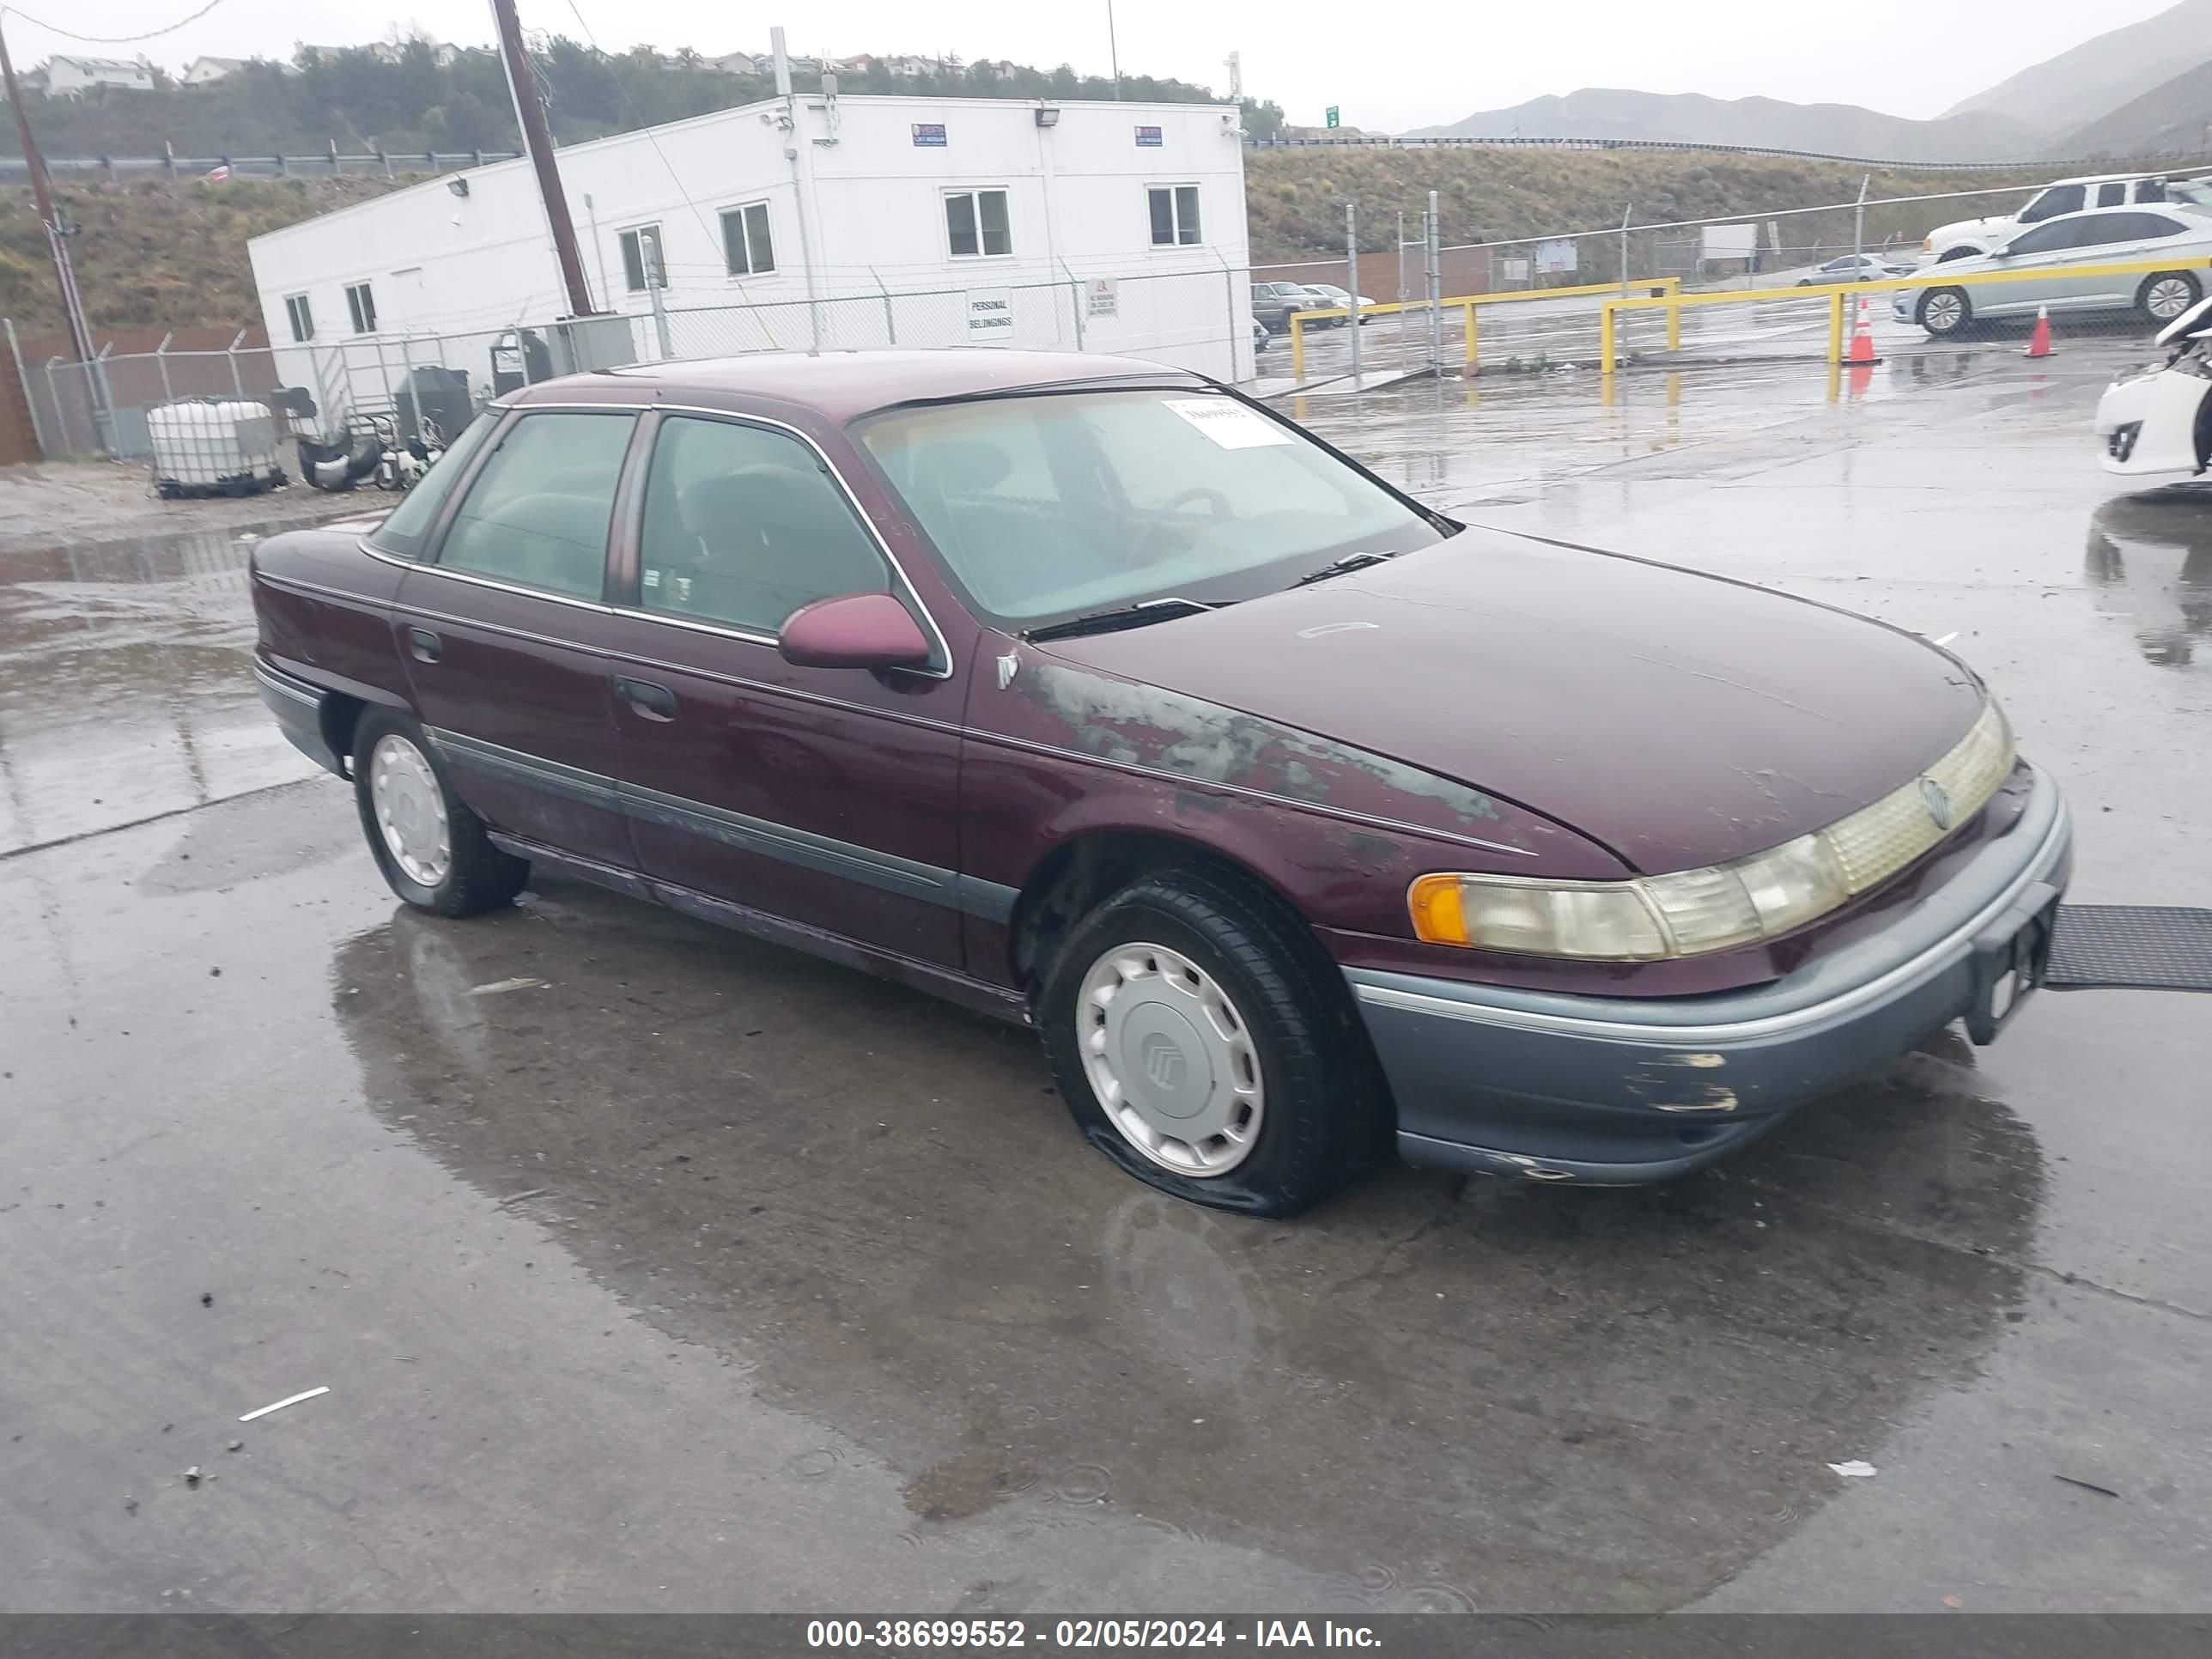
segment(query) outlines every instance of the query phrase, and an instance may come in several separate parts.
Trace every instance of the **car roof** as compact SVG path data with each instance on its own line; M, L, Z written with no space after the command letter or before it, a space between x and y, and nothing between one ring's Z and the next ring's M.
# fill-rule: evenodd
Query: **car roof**
M1087 354L960 346L939 349L874 349L822 352L763 352L731 357L638 364L539 383L514 395L518 403L556 402L588 386L592 401L608 401L611 385L625 385L661 398L697 397L716 405L768 402L810 410L837 422L897 404L989 395L1079 384L1128 381L1202 385L1205 378L1179 368L1139 359Z
M2095 184L2154 179L2163 179L2170 175L2160 173L2135 172L2114 174L2075 176L2056 180L2037 189L2046 190L2063 185Z

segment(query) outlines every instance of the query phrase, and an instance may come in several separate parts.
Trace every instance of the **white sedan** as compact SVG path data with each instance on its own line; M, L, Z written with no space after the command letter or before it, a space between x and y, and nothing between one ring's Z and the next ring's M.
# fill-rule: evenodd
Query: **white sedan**
M2179 475L2202 476L2212 454L2212 298L2191 307L2159 333L2156 343L2174 348L2165 360L2123 374L2100 397L2094 423L2104 470L2125 476Z
M2003 246L1984 257L1948 261L1927 270L1949 278L1985 271L2034 272L2035 279L1981 285L1933 286L1899 290L1892 301L1898 321L1917 323L1937 338L1959 335L1978 319L2034 315L2045 306L2054 314L2134 311L2153 327L2163 326L2192 307L2204 295L2203 260L2212 254L2212 212L2185 205L2089 210L2052 217L2019 234ZM2116 276L2081 274L2104 265L2168 258L2185 268Z

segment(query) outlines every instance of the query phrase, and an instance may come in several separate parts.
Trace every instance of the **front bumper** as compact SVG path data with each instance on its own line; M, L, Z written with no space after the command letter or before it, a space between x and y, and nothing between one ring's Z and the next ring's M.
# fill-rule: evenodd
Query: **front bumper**
M2071 823L2057 786L2039 770L2016 823L1891 928L1811 962L1786 978L1745 991L1661 1001L1570 996L1358 969L1346 972L1398 1105L1397 1150L1407 1162L1543 1180L1631 1184L1672 1179L1704 1165L1769 1131L1794 1109L1874 1072L1962 1016L1986 1042L1988 980L2019 938L2048 939L2047 925L2070 872Z
M2204 468L2198 451L2197 416L2208 393L2212 393L2212 379L2168 368L2113 383L2100 397L2094 418L2101 466L2108 472L2126 476L2200 473Z

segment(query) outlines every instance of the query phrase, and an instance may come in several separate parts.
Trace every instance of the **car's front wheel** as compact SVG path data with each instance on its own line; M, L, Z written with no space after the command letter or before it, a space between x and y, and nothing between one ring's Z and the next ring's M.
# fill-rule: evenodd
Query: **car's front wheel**
M2155 272L2145 278L2137 293L2137 308L2150 325L2160 327L2174 320L2199 301L2202 293L2198 279L2189 272Z
M370 849L390 887L407 903L446 917L464 917L504 906L518 895L528 879L530 864L493 846L481 819L453 792L432 745L416 722L387 711L365 714L356 731L352 763L358 809Z
M1962 334L1972 321L1972 307L1965 289L1954 287L1934 289L1922 297L1916 309L1916 320L1931 337L1948 337Z
M1373 1160L1389 1122L1386 1088L1340 975L1302 922L1272 896L1233 878L1203 870L1176 870L1141 878L1105 902L1073 927L1041 991L1036 1010L1062 1097L1091 1144L1146 1184L1200 1205L1274 1218L1296 1214L1335 1189Z

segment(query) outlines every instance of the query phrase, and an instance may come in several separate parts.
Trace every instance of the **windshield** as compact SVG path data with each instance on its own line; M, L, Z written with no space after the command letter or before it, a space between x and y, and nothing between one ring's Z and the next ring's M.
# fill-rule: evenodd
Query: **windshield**
M1292 429L1226 393L1150 389L1036 394L886 412L855 423L855 433L978 611L1003 624L1023 628L1170 596L1229 602L1275 591L1348 552L1400 553L1443 539L1430 518Z

